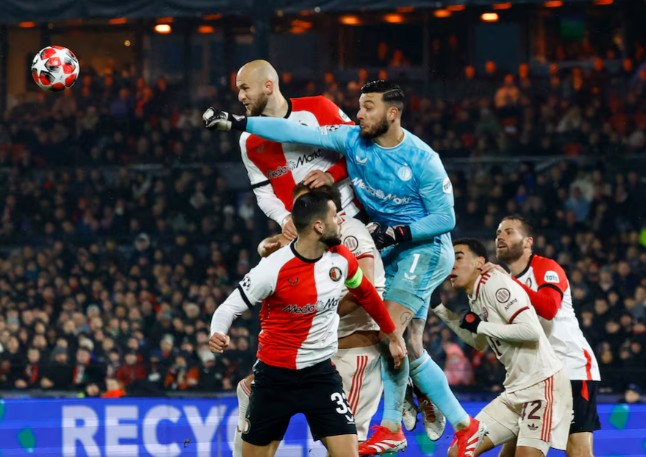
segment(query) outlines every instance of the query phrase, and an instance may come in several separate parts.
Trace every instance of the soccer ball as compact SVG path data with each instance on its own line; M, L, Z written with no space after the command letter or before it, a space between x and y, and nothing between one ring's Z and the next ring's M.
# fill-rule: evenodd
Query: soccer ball
M32 76L37 85L41 88L50 91L61 91L66 90L73 86L78 78L80 67L78 60L71 50L61 46L48 46L37 53L34 58L31 67Z

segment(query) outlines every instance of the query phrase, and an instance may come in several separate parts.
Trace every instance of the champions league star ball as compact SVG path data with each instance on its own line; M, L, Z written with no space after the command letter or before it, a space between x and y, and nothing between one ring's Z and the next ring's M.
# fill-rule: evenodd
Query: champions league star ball
M41 88L50 91L63 91L69 89L75 83L78 78L80 67L78 60L71 50L61 46L48 46L37 53L34 58L31 67L32 76L37 85Z

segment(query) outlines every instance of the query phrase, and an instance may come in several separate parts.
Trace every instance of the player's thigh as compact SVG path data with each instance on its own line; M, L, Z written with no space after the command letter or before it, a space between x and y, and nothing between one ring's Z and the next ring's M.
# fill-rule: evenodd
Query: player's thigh
M383 384L381 374L381 356L377 345L339 350L333 360L342 379L344 391L350 408L354 414L358 441L366 441L371 420L378 408L383 389Z
M388 261L385 265L387 282L384 300L389 300L399 303L412 311L414 317L423 319L427 318L429 302L432 292L450 273L454 260L454 255L449 234L436 237L431 242L423 244L415 243L404 245L404 247L396 246L387 257Z
M353 434L348 434L346 435L342 435L323 437L321 440L327 449L329 457L353 457L358 456L358 447L357 436Z
M242 457L273 457L276 453L278 447L281 441L274 441L264 446L259 446L243 441L242 450Z
M573 419L571 423L569 433L572 435L587 432L593 432L600 429L600 422L597 410L597 398L600 381L573 380L575 381L570 381L572 393L573 409Z
M518 434L518 420L520 412L508 399L507 394L504 392L487 405L477 414L476 419L485 424L487 428L487 436L494 447L514 439Z
M297 409L305 415L314 439L319 440L325 437L344 435L357 435L354 415L347 400L343 387L341 377L332 363L319 363L303 377L302 384L303 388L293 393L301 399Z
M519 422L519 432L517 442L517 449L521 446L535 448L546 454L550 447L557 449L565 450L567 443L572 407L571 387L564 370L560 370L558 373L534 385L516 392L512 393L517 405L522 405L522 410Z
M251 389L252 384L254 380L254 375L252 372L251 374L244 378L243 378L241 382L244 384L247 389L247 391L250 391Z
M261 362L257 362L254 368L255 379L252 388L242 436L243 441L261 447L268 446L271 442L282 440L291 418L296 413L293 403L292 387L296 385L298 380L293 370L286 370L265 365Z

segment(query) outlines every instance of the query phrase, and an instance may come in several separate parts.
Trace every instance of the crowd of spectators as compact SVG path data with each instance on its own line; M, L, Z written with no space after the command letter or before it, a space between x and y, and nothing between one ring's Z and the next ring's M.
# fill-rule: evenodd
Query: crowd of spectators
M219 166L224 162L240 162L235 136L204 131L199 114L210 103L241 112L230 88L208 89L189 105L178 102L181 90L159 78L152 87L127 73L108 73L100 77L87 72L74 90L52 97L43 93L15 105L0 122L0 389L84 392L87 396L156 395L169 391L210 393L231 390L251 369L258 330L257 316L247 313L233 327L231 349L217 357L209 352L207 342L211 314L256 261L255 247L260 238L278 229L261 215L249 190L229 189ZM606 391L615 392L646 378L646 234L646 185L643 173L618 159L645 152L646 69L632 69L627 60L619 73L608 74L598 58L587 73L577 66L568 71L555 69L547 78L533 77L523 65L517 74L498 77L492 64L482 76L467 66L464 79L454 82L451 100L428 97L412 87L404 125L431 143L449 165L453 157L546 156L593 156L597 161L560 160L542 168L533 159L516 165L449 166L455 192L458 235L474 235L492 242L500 217L518 212L535 220L539 234L534 245L538 252L557 259L569 274L575 310L599 360ZM431 316L425 334L427 349L443 363L452 385L479 392L500 390L504 372L491 353L476 354ZM361 70L356 81L338 83L332 74L317 82L284 84L283 92L295 96L323 92L351 114L356 112L357 90L371 75ZM464 299L445 286L443 299L452 306L464 306ZM161 168L136 168L131 164L164 164Z

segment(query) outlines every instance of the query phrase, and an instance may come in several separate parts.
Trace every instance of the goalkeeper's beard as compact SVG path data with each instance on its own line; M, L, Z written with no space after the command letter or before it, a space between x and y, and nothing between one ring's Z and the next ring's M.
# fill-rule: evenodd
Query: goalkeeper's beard
M361 128L360 133L361 138L366 139L373 139L378 137L384 134L388 131L389 125L385 115L382 120L379 122L370 130Z

